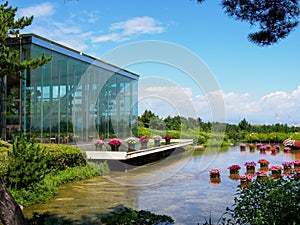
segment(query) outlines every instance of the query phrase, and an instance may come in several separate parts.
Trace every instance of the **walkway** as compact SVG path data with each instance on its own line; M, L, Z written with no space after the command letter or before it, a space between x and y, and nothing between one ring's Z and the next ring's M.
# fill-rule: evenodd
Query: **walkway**
M193 140L191 139L177 139L172 141L176 141L176 143L167 145L162 145L158 147L153 147L145 149L128 152L123 151L119 152L109 151L86 151L87 159L96 160L127 160L148 155L159 153L163 153L163 152L168 150L193 144Z

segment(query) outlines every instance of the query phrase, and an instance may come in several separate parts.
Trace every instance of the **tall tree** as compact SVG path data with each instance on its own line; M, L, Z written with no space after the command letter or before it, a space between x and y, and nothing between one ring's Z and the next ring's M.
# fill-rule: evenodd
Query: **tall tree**
M0 79L2 82L0 85L5 89L5 82L3 82L6 76L17 76L22 71L26 69L35 68L44 64L51 60L51 58L47 57L43 54L41 57L34 59L21 61L20 58L19 51L12 48L8 44L11 37L18 37L20 34L20 30L27 26L31 24L33 20L33 16L29 17L22 17L15 20L17 9L8 5L8 1L0 5ZM25 218L22 213L21 209L10 194L7 188L0 177L0 218L1 222L5 225L21 225L26 224ZM1 96L2 100L6 101L6 97L4 94L4 100L2 93Z
M250 33L247 38L252 42L260 46L266 46L271 45L288 36L294 29L298 24L299 22L300 9L298 0L222 0L221 3L225 13L231 17L238 20L249 23L250 26L258 28L258 32ZM206 0L196 0L201 3Z
M9 75L18 75L20 70L21 71L26 69L35 68L44 64L51 60L51 57L47 57L43 54L39 58L20 61L19 51L10 47L8 44L10 38L14 38L20 36L20 30L27 26L31 25L33 20L33 16L29 17L22 17L15 20L17 9L19 8L14 8L8 5L8 1L0 5L0 78Z

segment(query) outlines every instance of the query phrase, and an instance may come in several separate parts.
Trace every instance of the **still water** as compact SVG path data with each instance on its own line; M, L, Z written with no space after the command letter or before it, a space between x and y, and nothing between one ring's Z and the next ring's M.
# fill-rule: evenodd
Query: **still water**
M296 159L300 159L300 151L288 152L281 151L273 155L268 150L263 154L258 151L250 152L247 147L245 151L241 151L239 146L232 146L225 149L220 150L210 149L193 151L171 156L161 162L132 169L127 171L112 172L110 176L94 178L61 186L56 197L46 204L38 204L24 209L24 215L29 216L34 212L48 212L68 218L78 222L76 224L92 224L93 221L99 221L99 217L105 213L112 211L115 206L123 205L129 207L140 210L147 210L159 214L165 214L171 216L176 222L176 224L195 225L202 223L211 216L215 223L225 211L226 207L232 205L236 188L239 184L239 180L233 180L229 178L229 173L228 166L235 164L241 165L240 176L247 172L243 162L249 161L253 161L257 162L259 159L264 158L270 161L270 165L280 165L285 161L292 161ZM221 182L217 185L210 182L209 171L212 168L216 168L221 169ZM257 171L260 165L257 165Z

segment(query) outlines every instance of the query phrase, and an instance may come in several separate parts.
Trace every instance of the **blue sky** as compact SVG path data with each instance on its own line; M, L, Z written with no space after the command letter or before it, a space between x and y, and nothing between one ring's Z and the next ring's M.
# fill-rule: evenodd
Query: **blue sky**
M10 5L18 7L18 16L27 16L34 15L34 23L21 33L34 33L100 59L105 59L108 52L118 53L119 48L135 43L142 43L149 40L174 45L197 56L202 63L209 69L219 88L218 92L222 97L225 110L224 121L230 123L237 123L244 118L252 124L262 124L285 123L289 125L298 125L300 121L299 111L300 105L299 63L300 49L300 27L292 32L290 36L276 44L268 47L259 47L249 42L247 38L248 33L255 30L247 24L236 21L224 14L218 1L208 0L202 5L192 0L139 1L135 0L122 1L118 0L103 1L87 0L64 0L48 1L34 0L30 1L10 0ZM211 106L218 103L209 101L209 93L201 88L191 75L186 73L178 68L154 60L154 62L132 63L125 68L140 74L140 114L147 108L162 117L178 115L185 116L198 116L206 121L214 120L213 111L219 108ZM180 63L185 60L179 55L173 55L169 52L163 53L156 50L157 55L166 54L166 58L174 56ZM206 86L206 80L200 80L202 86ZM132 54L130 47L127 47L128 55Z

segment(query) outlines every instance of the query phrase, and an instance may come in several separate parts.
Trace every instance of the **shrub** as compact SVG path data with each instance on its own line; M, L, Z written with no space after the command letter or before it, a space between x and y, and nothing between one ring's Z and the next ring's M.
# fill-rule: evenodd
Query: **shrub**
M4 173L4 180L8 187L13 188L19 189L30 186L33 182L34 183L41 181L49 171L47 168L47 162L49 162L49 155L47 151L43 148L37 144L32 141L28 142L26 136L18 136L14 138L12 149L8 150L6 169Z
M300 224L300 217L299 213L300 209L300 197L299 193L300 187L300 183L299 174L295 174L294 176L283 179L276 180L269 178L263 182L255 181L249 186L246 188L239 188L237 192L238 197L234 199L235 203L232 209L227 208L227 212L232 218L227 220L227 224L249 224L253 225L264 224L284 224L289 225L296 224Z
M48 164L48 168L52 170L63 170L69 167L85 166L86 165L86 161L82 153L79 148L73 146L58 144L39 144L42 146L49 152L51 157L50 158Z
M101 222L106 225L124 225L141 224L145 225L164 224L174 224L174 220L170 217L166 215L157 215L148 211L143 210L139 211L134 210L123 206L120 206L115 208L115 210L112 214L105 216L101 218Z

